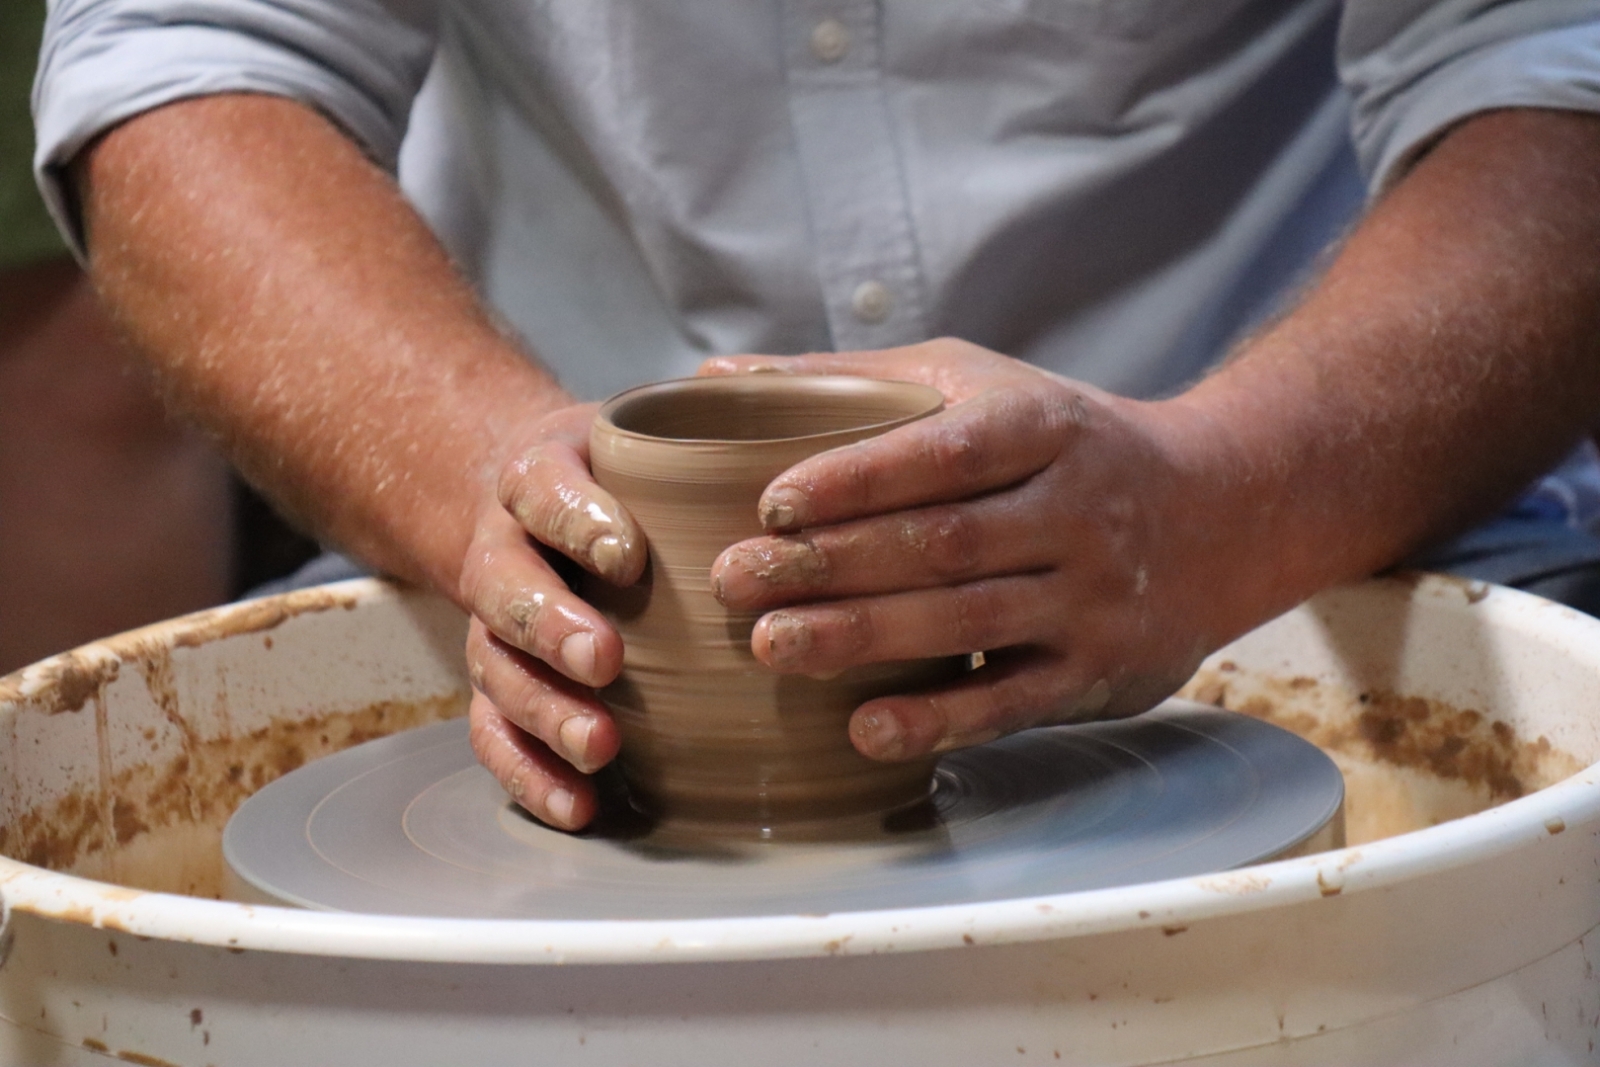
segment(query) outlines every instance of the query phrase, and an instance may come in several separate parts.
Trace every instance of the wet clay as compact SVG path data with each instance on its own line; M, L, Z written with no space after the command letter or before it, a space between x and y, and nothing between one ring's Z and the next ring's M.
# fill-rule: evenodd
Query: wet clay
M1508 724L1473 710L1422 697L1375 690L1354 691L1335 683L1302 676L1283 678L1242 671L1226 660L1215 667L1203 669L1181 690L1181 696L1256 717L1291 730L1329 753L1345 777L1346 788L1346 831L1348 844L1358 845L1469 815L1554 784L1582 769L1584 762L1541 737L1523 738Z
M756 503L773 477L810 455L871 437L942 409L941 394L924 386L845 377L760 376L671 381L626 392L603 405L591 432L591 462L596 480L630 512L649 540L649 562L644 579L628 590L592 580L583 594L612 620L624 639L625 659L621 678L602 693L624 736L620 764L637 806L651 816L691 836L815 837L856 836L885 813L923 799L929 791L934 761L882 765L861 757L848 741L847 722L854 707L878 695L915 690L955 676L961 661L932 660L861 667L827 680L777 674L760 664L750 652L750 635L760 614L728 612L713 596L709 571L718 554L734 543L764 534Z

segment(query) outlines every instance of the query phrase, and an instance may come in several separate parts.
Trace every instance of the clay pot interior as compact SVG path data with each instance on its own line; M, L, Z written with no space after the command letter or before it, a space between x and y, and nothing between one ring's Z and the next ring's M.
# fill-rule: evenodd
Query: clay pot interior
M848 742L847 723L853 709L871 697L925 687L956 675L962 662L944 659L869 666L826 680L779 674L759 664L749 649L757 614L728 612L710 592L710 567L725 547L765 532L757 516L757 500L773 477L810 455L874 436L941 410L943 397L928 386L857 378L755 375L667 382L624 392L602 406L591 433L591 461L596 478L633 516L649 539L650 563L644 581L625 591L593 579L583 591L619 628L626 648L623 675L602 693L624 736L620 767L636 806L679 840L858 838L879 833L886 817L927 799L933 763L878 764L861 757Z
M623 393L608 408L609 421L616 429L636 435L678 441L762 442L845 434L852 441L909 421L942 407L942 399L931 389L911 384L842 377L781 378L756 376L734 379L690 379ZM835 442L821 441L815 451L835 446Z

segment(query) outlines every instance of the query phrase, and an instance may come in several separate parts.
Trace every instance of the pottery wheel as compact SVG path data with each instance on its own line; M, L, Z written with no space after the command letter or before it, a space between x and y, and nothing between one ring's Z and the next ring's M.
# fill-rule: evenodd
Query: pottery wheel
M520 811L472 756L463 719L371 741L307 765L263 788L239 809L225 829L224 854L235 875L271 899L318 909L427 916L589 920L701 918L824 913L959 904L1096 889L1223 870L1278 856L1311 838L1342 811L1343 778L1326 754L1286 730L1243 716L1176 699L1136 719L1034 730L943 758L929 805L891 822L882 839L867 844L755 843L689 851L652 832L614 795L594 830L576 836L550 830Z

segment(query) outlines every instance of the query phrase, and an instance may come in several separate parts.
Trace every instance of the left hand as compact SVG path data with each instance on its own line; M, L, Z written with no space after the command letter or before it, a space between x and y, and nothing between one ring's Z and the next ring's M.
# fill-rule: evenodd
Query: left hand
M712 567L713 587L728 608L765 611L751 637L755 658L780 672L824 675L867 663L984 652L985 665L943 689L878 698L856 709L849 725L854 746L872 759L901 760L981 742L1034 725L1140 713L1176 690L1211 650L1259 620L1231 600L1230 572L1247 564L1254 546L1221 532L1249 527L1212 513L1235 462L1228 436L1180 400L1149 403L1119 398L966 343L949 339L880 352L712 359L701 373L840 373L923 382L944 392L946 411L872 439L817 455L781 474L766 489L758 507L769 534L729 547Z

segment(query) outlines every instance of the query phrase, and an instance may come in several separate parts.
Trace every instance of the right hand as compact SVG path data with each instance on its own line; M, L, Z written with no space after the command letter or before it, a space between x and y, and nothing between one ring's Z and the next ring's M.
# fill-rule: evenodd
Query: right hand
M644 535L615 499L593 482L588 466L588 436L596 405L562 408L537 420L503 467L495 491L480 504L473 539L460 573L458 598L472 615L466 651L473 692L469 713L473 751L519 804L544 822L561 829L577 830L594 818L598 802L589 776L614 758L621 744L617 728L594 691L614 680L622 667L622 638L598 611L571 592L546 556L555 551L615 585L632 585L642 574L647 559Z

